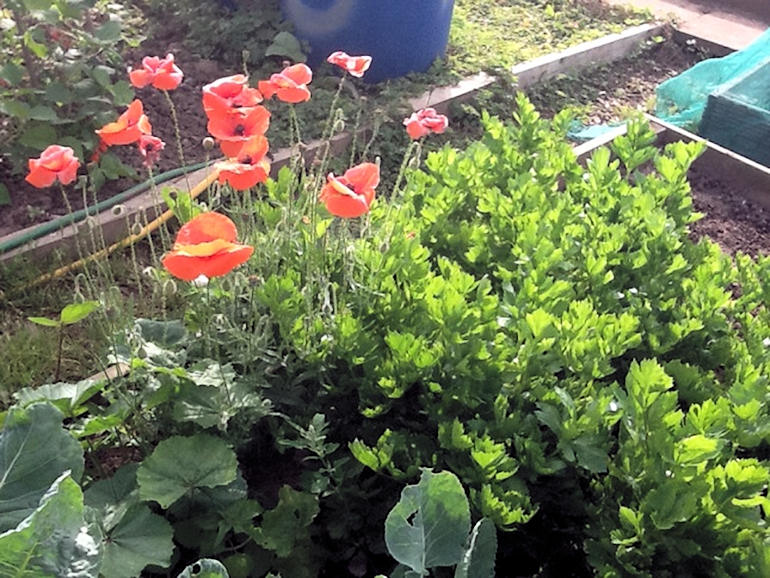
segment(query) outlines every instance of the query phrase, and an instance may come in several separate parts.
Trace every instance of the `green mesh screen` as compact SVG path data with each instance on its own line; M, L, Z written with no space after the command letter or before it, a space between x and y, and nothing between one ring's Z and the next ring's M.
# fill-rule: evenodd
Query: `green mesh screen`
M657 89L656 116L674 124L696 132L706 107L710 95L725 85L730 84L752 72L764 62L770 61L770 28L750 45L744 49L721 58L703 61L681 74L661 84ZM767 90L769 80L761 74L746 87L740 87L741 95L734 95L738 101L754 105L767 106L770 94ZM763 74L770 74L770 67Z

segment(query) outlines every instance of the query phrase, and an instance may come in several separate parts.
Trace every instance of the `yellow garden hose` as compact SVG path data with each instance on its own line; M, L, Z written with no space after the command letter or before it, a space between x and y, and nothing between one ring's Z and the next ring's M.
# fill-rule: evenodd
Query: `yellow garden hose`
M42 275L24 288L34 287L52 280L58 279L71 272L91 262L108 256L117 250L131 245L149 235L174 216L173 210L167 210L152 221L143 226L141 230L107 247L67 265L61 267L50 273ZM191 199L195 199L212 184L218 175L218 171L214 170L189 191Z

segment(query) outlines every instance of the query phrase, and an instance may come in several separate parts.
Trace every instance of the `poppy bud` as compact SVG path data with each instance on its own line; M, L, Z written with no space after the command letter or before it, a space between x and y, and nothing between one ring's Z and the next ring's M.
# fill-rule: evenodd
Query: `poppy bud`
M204 149L208 151L213 149L215 145L215 141L213 138L209 137L205 137L202 141L202 145Z
M173 295L177 293L177 286L176 282L172 279L166 279L162 286L162 293L165 295Z

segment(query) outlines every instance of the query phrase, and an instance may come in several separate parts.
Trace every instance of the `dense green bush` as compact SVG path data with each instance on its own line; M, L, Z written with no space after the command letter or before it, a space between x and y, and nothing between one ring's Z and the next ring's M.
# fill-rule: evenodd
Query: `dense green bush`
M423 467L452 471L468 490L473 518L489 517L499 527L498 575L766 576L770 571L767 488L768 398L770 258L726 257L715 244L688 239L688 225L695 220L685 173L701 147L677 142L659 151L646 124L631 123L628 134L581 165L565 139L569 118L542 121L522 96L512 126L485 116L486 135L463 152L447 148L428 157L426 170L412 172L405 189L379 201L361 224L334 220L314 213L319 177L283 170L258 199L234 198L242 238L258 248L245 269L201 290L162 279L159 291L184 291L187 307L184 321L141 321L115 342L111 354L133 368L127 378L106 384L57 385L21 392L0 443L7 443L30 423L57 422L44 434L53 437L61 415L33 401L52 400L67 419L70 434L89 443L88 459L96 465L84 474L75 447L52 466L25 507L33 509L52 482L76 494L63 472L85 487L85 504L97 511L105 565L126 565L120 537L147 538L151 528L156 549L123 567L186 565L201 556L220 558L235 577L281 571L284 576L367 575L392 568L383 539L385 519L404 484L416 481ZM130 460L106 483L102 457L133 447ZM0 522L13 529L23 517L18 511Z

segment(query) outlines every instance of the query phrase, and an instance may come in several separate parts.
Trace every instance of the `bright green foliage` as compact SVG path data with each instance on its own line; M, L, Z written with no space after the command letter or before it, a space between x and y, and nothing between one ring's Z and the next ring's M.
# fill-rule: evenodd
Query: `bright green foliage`
M237 478L237 463L235 454L222 439L203 434L189 437L175 436L162 441L153 452L142 464L137 472L137 479L141 500L156 500L163 508L167 508L188 492L200 488L211 488L226 485Z
M68 472L71 479L80 480L84 467L83 453L77 441L62 428L62 414L50 404L38 403L25 409L12 408L9 412L0 435L0 532L14 527L39 507L41 498L64 472Z
M96 578L99 574L101 551L98 541L90 534L84 518L83 493L67 471L54 481L41 498L38 506L18 525L0 535L0 575L9 578L46 578L52 576L67 578Z

